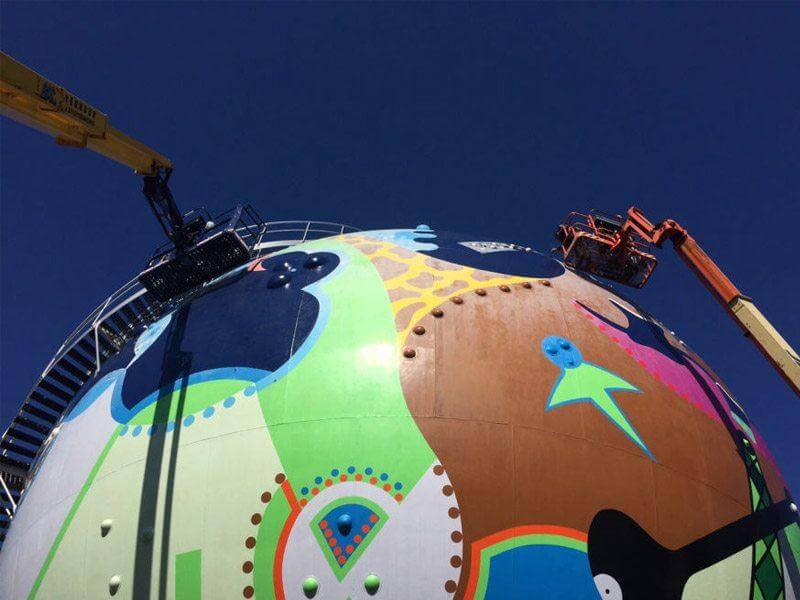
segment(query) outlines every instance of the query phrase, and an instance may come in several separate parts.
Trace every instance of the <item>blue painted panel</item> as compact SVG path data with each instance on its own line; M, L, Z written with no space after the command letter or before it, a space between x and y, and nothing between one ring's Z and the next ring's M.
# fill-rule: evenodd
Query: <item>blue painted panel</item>
M325 277L339 264L339 258L333 253L307 254L303 252L292 252L261 261L254 270L241 272L210 287L209 292L196 299L186 309L185 324L176 314L164 332L137 361L128 368L122 395L124 406L131 408L152 391L153 382L161 381L170 384L184 375L187 365L190 373L198 373L215 369L238 368L245 373L250 370L262 373L275 371L290 358L293 345L295 349L307 338L319 313L319 302L314 296L303 291L305 287ZM179 348L167 351L168 346L180 334Z
M124 383L121 390L115 390L116 401L111 404L116 418L124 423L142 407L142 400L156 391L153 385L162 385L171 390L176 380L185 378L188 384L223 377L259 380L280 369L308 338L320 315L320 303L316 295L303 290L325 278L336 269L340 261L336 254L323 252L318 253L293 252L262 260L251 270L241 270L208 287L206 292L187 305L150 326L135 343L130 343L103 365L98 382L76 404L68 418L76 418L111 384Z
M527 545L507 550L491 558L489 578L486 593L485 600L508 600L540 598L551 600L596 600L599 595L594 584L586 554L578 550L560 546L538 545Z

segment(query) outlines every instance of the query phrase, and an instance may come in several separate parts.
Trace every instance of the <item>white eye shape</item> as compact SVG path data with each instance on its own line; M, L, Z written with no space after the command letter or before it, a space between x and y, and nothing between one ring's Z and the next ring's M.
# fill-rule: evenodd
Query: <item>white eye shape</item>
M602 600L622 600L623 596L621 588L617 581L609 575L605 574L599 574L594 577L594 581Z

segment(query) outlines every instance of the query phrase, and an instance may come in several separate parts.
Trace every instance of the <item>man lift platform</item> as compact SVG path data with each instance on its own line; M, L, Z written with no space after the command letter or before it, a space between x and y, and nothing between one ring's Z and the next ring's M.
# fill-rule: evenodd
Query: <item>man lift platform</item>
M800 396L800 358L797 353L758 309L750 298L744 295L704 251L686 229L670 218L653 225L639 208L630 207L625 218L619 215L611 217L595 211L588 214L570 213L555 234L560 244L559 249L566 264L572 268L638 288L646 284L657 264L657 259L651 252L652 247L661 248L664 242L670 240L677 254L732 317L796 393Z

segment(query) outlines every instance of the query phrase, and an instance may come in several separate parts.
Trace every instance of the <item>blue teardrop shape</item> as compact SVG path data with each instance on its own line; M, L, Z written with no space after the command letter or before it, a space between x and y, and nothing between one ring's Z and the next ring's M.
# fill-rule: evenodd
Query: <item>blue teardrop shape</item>
M348 536L352 528L352 517L346 513L339 516L337 520L337 528L341 536Z

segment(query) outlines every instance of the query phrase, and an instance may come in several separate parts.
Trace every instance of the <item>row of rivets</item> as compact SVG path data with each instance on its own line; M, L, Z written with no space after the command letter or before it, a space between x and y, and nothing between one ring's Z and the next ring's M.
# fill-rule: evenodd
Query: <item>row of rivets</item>
M297 271L290 262L284 262L277 265L273 268L274 275L267 281L267 287L271 289L275 289L280 287L284 287L291 282L291 273ZM307 269L315 270L320 268L327 263L327 259L322 256L316 255L311 255L305 262L303 266Z
M254 565L252 561L248 560L242 564L242 570L244 574L249 574L253 571ZM242 593L245 598L252 598L255 593L254 587L251 585L245 586ZM262 520L261 513L253 513L249 521L254 525L259 526ZM260 497L262 503L267 504L272 500L272 494L268 491L264 491ZM250 535L245 541L246 548L253 549L256 544L256 538ZM282 472L275 475L275 481L278 485L282 484L286 477Z
M416 352L412 347L406 347L402 350L405 358L415 358ZM436 318L440 318L444 316L444 312L441 308L437 307L430 311L431 315ZM450 301L457 305L464 304L464 299L459 294L450 298ZM416 325L412 331L417 335L421 335L425 334L426 330L422 325ZM511 292L511 287L505 284L497 286L501 291L507 293ZM486 296L487 292L484 288L479 288L474 291L479 296ZM526 281L521 284L524 289L532 289L531 283ZM550 287L551 283L547 280L538 280L540 284Z
M117 593L121 585L121 579L119 575L113 575L109 580L109 594L113 596ZM100 527L100 531L101 537L105 538L110 532L113 524L113 520L109 518L102 520Z
M445 582L444 587L445 591L452 594L456 591L458 586L456 581L450 579ZM455 506L448 508L448 516L453 519L459 518L460 513L459 509ZM451 566L458 569L462 563L461 557L457 555L453 555L450 559ZM459 543L464 538L460 531L456 530L451 533L451 540L455 543ZM446 496L452 496L454 492L452 485L447 484L442 487L442 493ZM435 475L440 476L444 475L444 467L438 464L433 467L433 471Z

